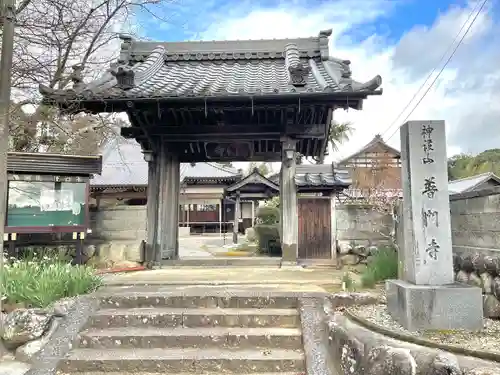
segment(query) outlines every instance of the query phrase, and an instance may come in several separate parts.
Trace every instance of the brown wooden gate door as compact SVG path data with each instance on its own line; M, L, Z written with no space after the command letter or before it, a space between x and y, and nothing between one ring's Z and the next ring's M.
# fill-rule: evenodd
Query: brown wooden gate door
M300 259L331 259L331 204L329 198L299 198L298 203L299 227L299 236L298 251Z

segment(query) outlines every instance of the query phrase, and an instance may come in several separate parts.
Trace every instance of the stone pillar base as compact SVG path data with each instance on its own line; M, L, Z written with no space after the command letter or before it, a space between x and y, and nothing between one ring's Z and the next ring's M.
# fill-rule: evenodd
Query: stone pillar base
M161 253L161 257L162 261L165 260L171 260L175 259L175 253L176 253L175 249L162 249Z
M282 250L282 258L283 262L292 263L297 263L297 253L298 255L297 248L297 244L283 244L282 242L281 246Z
M179 227L178 229L179 237L189 237L190 235L190 227L188 226L184 227Z
M479 330L483 328L483 304L482 289L464 284L455 283L455 284L435 286L429 285L417 285L401 280L386 280L387 308L392 317L408 331L427 330L455 330L459 329L470 330Z
M280 268L283 269L287 269L294 270L300 269L304 268L295 261L282 261L280 265Z

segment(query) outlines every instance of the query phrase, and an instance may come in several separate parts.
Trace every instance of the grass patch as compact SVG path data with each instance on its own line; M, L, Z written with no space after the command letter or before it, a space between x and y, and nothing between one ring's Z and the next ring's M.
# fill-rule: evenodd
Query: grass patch
M356 283L354 279L352 277L349 272L345 272L342 278L342 290L345 291L355 291L356 289Z
M18 260L11 260L4 265L4 269L0 277L0 285L4 287L0 294L4 305L14 305L28 307L44 308L62 298L75 296L91 292L101 285L102 278L95 274L95 270L87 266L73 266L63 259L55 257L46 257L40 258L33 256Z
M385 280L397 278L398 272L398 260L397 251L391 247L382 247L371 258L366 268L361 275L361 283L363 287L372 288L377 284Z

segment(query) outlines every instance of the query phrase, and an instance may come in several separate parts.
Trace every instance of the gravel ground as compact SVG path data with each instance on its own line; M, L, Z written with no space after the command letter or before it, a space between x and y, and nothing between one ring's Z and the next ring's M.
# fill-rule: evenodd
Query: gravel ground
M348 309L350 312L356 315L382 327L394 331L426 339L448 345L454 345L464 347L468 349L481 350L492 352L500 353L500 321L488 319L484 319L484 329L480 331L446 330L410 332L402 327L389 315L386 305L379 305L357 306Z

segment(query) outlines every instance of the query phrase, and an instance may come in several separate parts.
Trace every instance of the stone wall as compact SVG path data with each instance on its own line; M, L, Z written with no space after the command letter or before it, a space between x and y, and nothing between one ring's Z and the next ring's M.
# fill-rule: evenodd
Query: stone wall
M146 206L124 206L118 206L102 208L98 211L91 212L91 221L92 237L96 239L105 240L126 240L141 240L145 239L146 225Z
M450 197L451 220L452 233L453 251L458 254L466 254L473 255L477 253L487 254L495 256L500 256L500 188L496 188L460 194L455 194Z
M500 188L495 188L450 196L451 221L455 276L457 281L483 288L483 305L485 317L500 319Z
M376 245L382 242L386 243L388 238L379 233L390 233L392 220L391 215L382 213L368 206L354 205L348 205L344 204L336 206L337 239L339 244L346 243L365 246Z
M96 247L96 253L102 262L123 263L123 261L137 262L141 262L141 243L146 237L146 206L124 206L112 206L102 208L98 211L91 212L91 225L92 233L89 237L89 243L93 243Z

